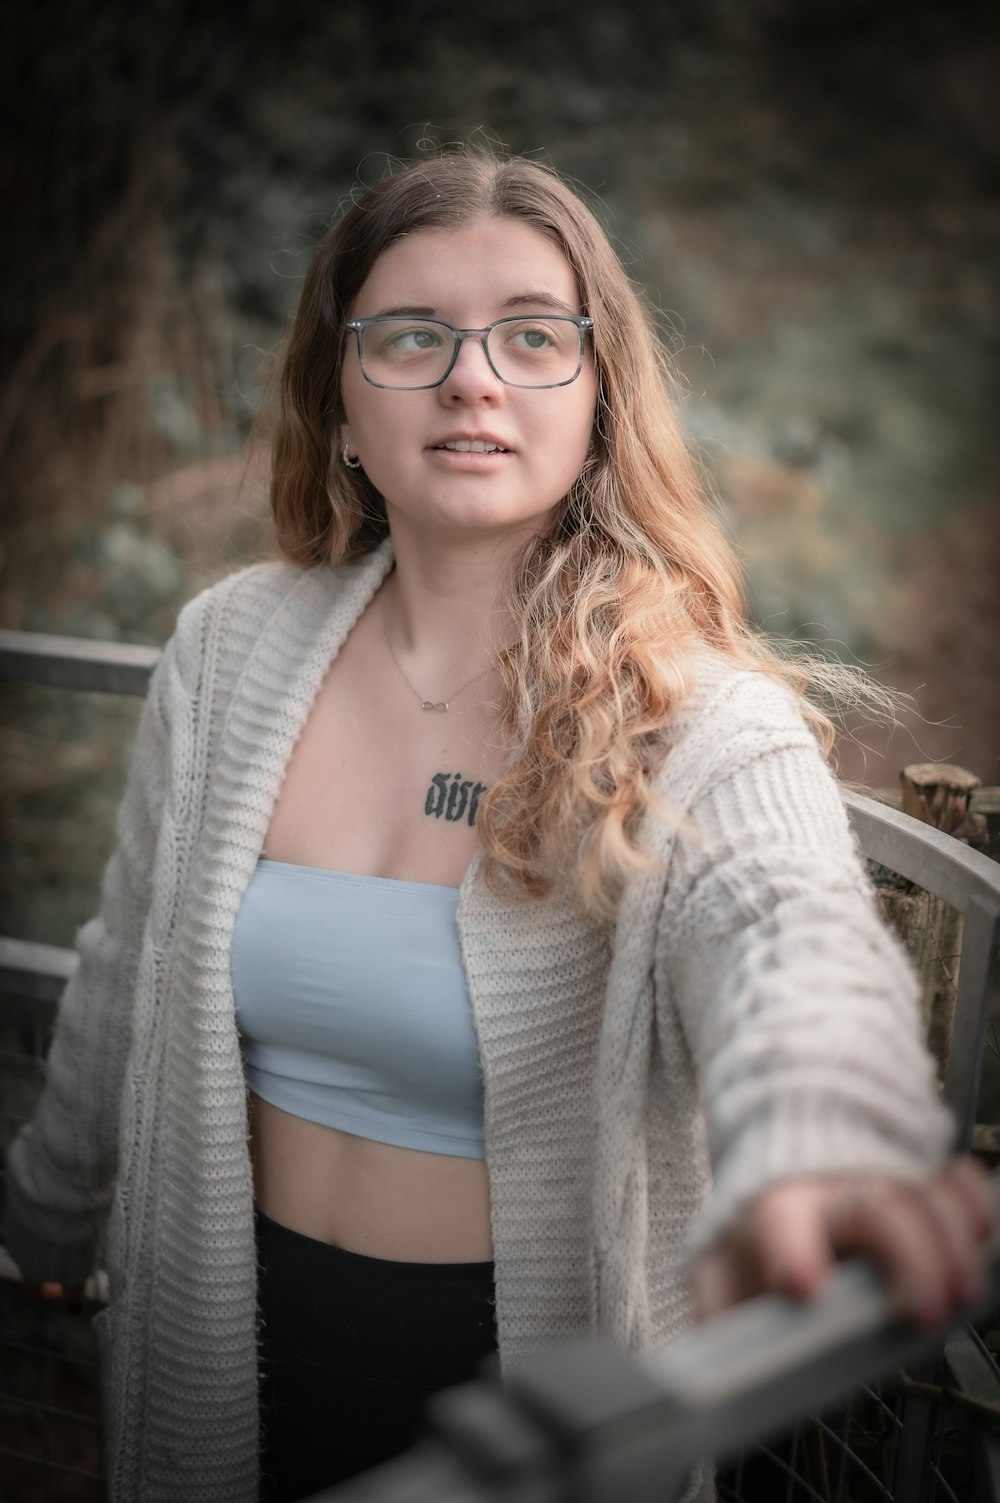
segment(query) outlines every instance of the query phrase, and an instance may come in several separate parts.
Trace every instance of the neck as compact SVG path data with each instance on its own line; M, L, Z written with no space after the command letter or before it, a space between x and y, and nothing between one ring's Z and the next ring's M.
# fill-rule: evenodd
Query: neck
M476 543L435 540L432 547L413 540L403 528L393 532L396 567L385 587L384 606L386 624L395 658L420 694L435 697L454 694L461 681L486 668L497 651L513 634L505 587L518 549L498 547L494 541Z

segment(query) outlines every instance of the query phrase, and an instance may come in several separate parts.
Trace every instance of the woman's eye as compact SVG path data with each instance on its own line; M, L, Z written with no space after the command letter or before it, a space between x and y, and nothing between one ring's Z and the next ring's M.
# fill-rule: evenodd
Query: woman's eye
M404 362L426 354L440 352L444 347L443 331L427 325L413 325L405 321L369 325L366 347L368 358L393 363Z
M435 331L425 328L414 328L402 330L393 334L388 342L393 349L401 353L412 353L430 350L438 348L441 343L441 337Z
M541 352L549 349L554 342L549 331L541 328L522 328L513 333L512 342L529 351L536 351Z

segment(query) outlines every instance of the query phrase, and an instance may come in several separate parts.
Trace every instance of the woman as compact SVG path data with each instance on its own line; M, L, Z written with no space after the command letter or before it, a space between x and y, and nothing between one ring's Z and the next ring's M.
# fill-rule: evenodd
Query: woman
M554 175L532 163L464 151L421 162L370 189L328 232L308 273L283 368L272 499L285 565L245 570L188 605L152 681L99 919L81 935L81 967L65 1001L42 1108L12 1150L10 1248L27 1279L80 1280L108 1209L111 1305L102 1322L112 1498L244 1500L256 1496L261 1423L265 1498L298 1498L407 1444L420 1394L468 1375L495 1343L505 1367L566 1334L595 1328L636 1349L661 1344L689 1327L696 1297L706 1313L764 1287L812 1293L838 1253L858 1249L880 1260L910 1316L931 1323L976 1293L993 1206L972 1164L944 1159L949 1133L918 1038L909 973L874 915L837 793L802 714L825 742L830 726L798 693L807 680L744 626L735 566L676 431L652 327L594 216Z

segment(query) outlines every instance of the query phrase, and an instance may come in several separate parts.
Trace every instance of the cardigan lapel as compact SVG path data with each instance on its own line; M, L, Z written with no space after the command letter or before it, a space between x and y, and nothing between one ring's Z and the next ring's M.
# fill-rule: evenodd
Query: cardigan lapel
M241 673L227 715L210 795L204 847L206 856L196 897L218 941L217 958L219 999L230 1013L232 1006L228 957L237 913L259 857L292 751L304 728L324 678L349 633L392 566L392 548L387 542L369 557L336 570L314 569L300 574L261 628Z

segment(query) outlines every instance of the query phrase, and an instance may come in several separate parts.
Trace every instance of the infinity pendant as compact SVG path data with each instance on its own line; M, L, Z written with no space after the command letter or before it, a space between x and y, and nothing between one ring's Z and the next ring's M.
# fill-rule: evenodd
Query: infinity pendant
M449 702L432 702L428 700L422 700L420 706L423 711L431 711L446 712L449 708Z

